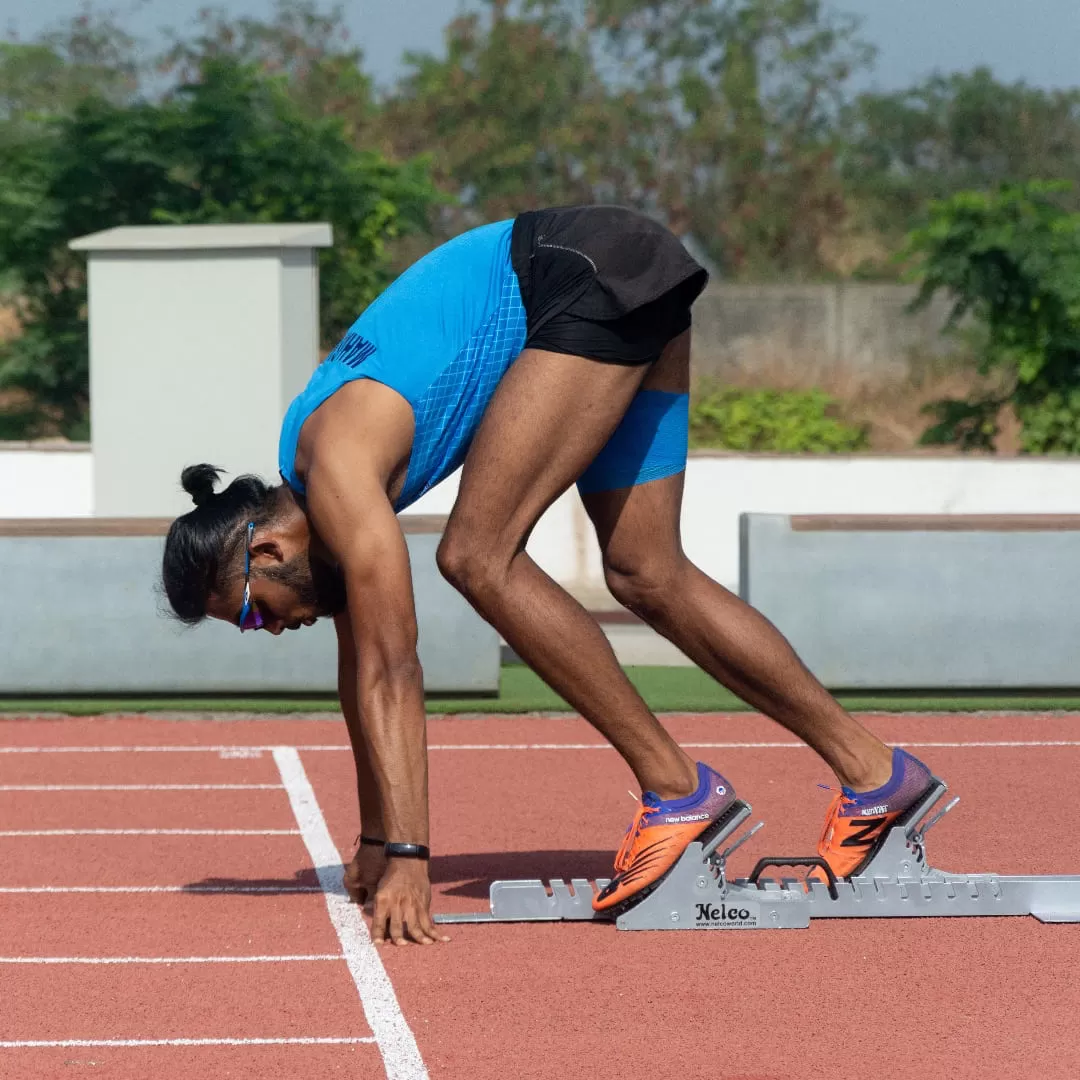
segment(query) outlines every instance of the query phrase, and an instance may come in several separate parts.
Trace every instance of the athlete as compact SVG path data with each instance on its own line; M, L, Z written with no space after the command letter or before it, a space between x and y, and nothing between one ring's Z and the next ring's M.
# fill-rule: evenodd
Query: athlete
M288 409L280 435L280 486L243 476L215 494L218 471L207 465L188 467L181 478L197 507L172 523L163 557L163 581L173 611L188 624L210 617L276 634L333 616L337 628L340 700L355 758L363 834L345 875L352 899L372 907L374 941L433 943L442 938L430 915L425 709L407 545L395 515L463 464L460 490L437 551L440 570L525 662L609 740L627 762L644 794L616 858L614 879L593 901L598 910L618 911L656 886L688 844L719 824L736 796L730 781L681 750L630 684L598 624L527 555L525 543L542 513L575 482L597 533L610 592L709 674L815 749L843 785L829 812L818 850L838 877L857 873L881 839L930 784L928 768L901 750L891 750L837 705L769 621L691 564L681 548L679 527L687 446L691 309L708 277L675 236L643 215L617 206L588 206L533 211L461 234L417 262L367 308Z

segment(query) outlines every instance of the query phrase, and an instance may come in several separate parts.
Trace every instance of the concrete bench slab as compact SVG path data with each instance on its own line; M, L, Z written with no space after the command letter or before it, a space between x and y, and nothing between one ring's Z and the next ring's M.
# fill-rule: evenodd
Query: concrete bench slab
M166 519L91 519L0 521L0 572L4 581L0 639L0 695L138 694L331 693L336 691L336 637L331 619L276 638L266 633L240 634L235 628L214 621L186 629L165 614L167 603L158 590L163 538L170 522ZM498 692L500 659L499 636L438 573L434 556L445 518L417 516L401 518L411 559L419 629L419 650L427 693L487 695Z
M841 516L745 514L740 519L740 595L778 626L817 677L832 689L1053 689L1080 686L1080 515L1017 515Z

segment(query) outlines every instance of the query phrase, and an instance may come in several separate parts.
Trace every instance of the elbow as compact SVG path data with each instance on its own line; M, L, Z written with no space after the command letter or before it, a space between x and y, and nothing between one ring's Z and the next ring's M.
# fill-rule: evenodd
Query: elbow
M418 688L423 690L423 670L418 658L414 657L409 660L397 662L387 668L384 674L384 678L390 685L399 686L406 689Z
M423 693L423 671L417 656L413 656L382 660L365 666L365 670L361 674L361 681L373 692L387 692L394 697L404 696L417 692Z

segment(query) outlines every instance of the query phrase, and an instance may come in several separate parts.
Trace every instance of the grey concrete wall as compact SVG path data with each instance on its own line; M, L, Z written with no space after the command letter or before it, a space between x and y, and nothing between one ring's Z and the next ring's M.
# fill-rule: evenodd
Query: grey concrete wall
M276 637L263 632L239 633L234 627L214 621L188 629L163 614L164 598L156 593L163 541L161 536L0 536L0 579L3 583L0 617L0 694L58 694L329 693L336 691L336 639L332 619ZM427 692L486 694L498 691L500 652L498 636L440 576L434 561L438 534L408 534L419 625L419 650Z
M122 227L72 241L72 249L88 252L90 405L94 449L93 512L97 516L141 518L182 513L190 506L178 482L185 465L208 460L234 473L250 471L268 478L276 476L280 418L318 365L318 250L332 244L330 225L255 225Z
M740 595L777 625L812 671L830 688L899 689L1020 689L1080 687L1080 522L1010 529L1001 525L959 529L917 528L866 530L854 522L839 528L802 528L787 515L745 515L741 519Z
M843 283L835 285L783 286L711 285L694 306L694 374L722 376L732 370L782 372L893 378L908 374L912 354L937 355L949 349L949 342L940 335L948 314L948 305L940 296L928 310L910 315L906 309L916 291L908 286Z

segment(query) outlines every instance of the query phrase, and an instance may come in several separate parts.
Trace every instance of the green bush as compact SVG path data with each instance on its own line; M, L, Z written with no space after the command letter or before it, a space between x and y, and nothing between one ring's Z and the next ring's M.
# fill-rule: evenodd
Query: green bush
M16 275L22 335L0 345L0 393L18 392L34 406L7 420L36 435L54 425L69 435L86 435L88 395L86 280L83 258L68 249L70 239L119 225L330 221L334 230L334 247L320 253L322 327L326 340L334 341L391 279L389 243L397 237L423 229L438 198L422 158L395 164L374 151L354 149L336 118L311 119L290 97L284 80L223 58L204 62L195 81L181 86L161 100L116 104L101 97L86 97L71 112L30 127L2 151L0 174L0 265Z
M953 443L963 449L992 450L998 433L997 418L1004 404L1011 403L1022 426L1021 443L1024 453L1080 454L1080 214L1068 212L1061 203L1069 186L1049 183L1006 186L995 192L965 192L931 206L928 226L910 237L909 253L918 257L922 284L915 307L925 306L939 290L953 300L950 325L956 326L969 314L985 330L985 345L980 355L979 372L998 375L1006 384L1000 392L976 394L966 400L947 399L927 407L937 422L922 437L925 444Z
M690 418L690 444L692 448L713 448L737 451L766 451L786 453L846 453L863 449L868 445L866 428L851 425L829 414L835 402L820 390L749 390L707 384L699 388L691 403Z
M1058 454L1075 455L1080 454L1080 386L1064 390L1053 390L1040 400L1018 404L1016 410L1022 425L1022 448L1027 453Z

